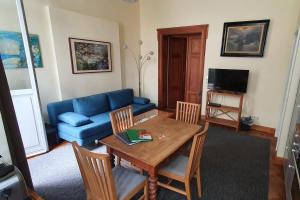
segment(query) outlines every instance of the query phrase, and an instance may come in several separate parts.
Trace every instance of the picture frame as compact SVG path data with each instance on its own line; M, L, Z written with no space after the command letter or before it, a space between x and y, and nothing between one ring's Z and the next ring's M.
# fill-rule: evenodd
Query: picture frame
M111 43L109 42L100 41L83 39L69 37L69 42L70 54L71 58L72 72L73 74L94 73L108 72L112 72L112 66L111 47Z
M25 49L22 36L21 33L12 31L6 31L0 30L0 55L5 69L23 69L28 67L26 58ZM32 54L33 56L33 66L36 68L43 68L43 62L42 58L41 47L39 39L39 36L36 34L30 34L29 36Z
M268 18L264 20L246 21L234 22L230 22L224 23L223 34L222 41L221 56L236 57L263 57L266 40L270 21Z

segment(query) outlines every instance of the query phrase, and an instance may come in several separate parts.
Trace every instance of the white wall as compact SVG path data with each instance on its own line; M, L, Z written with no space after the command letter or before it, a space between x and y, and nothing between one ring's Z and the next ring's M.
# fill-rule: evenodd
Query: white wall
M107 91L120 89L122 87L121 74L120 52L119 31L118 23L87 16L70 11L54 8L49 8L49 22L52 35L55 53L56 63L61 94L63 99L94 94ZM72 74L72 71L68 37L92 40L103 41L110 42L112 47L112 72L84 74Z
M42 106L42 110L45 117L46 117L46 107L47 103L53 101L58 100L58 87L56 78L54 72L54 63L52 51L50 47L49 33L46 20L47 14L45 9L38 4L36 5L32 4L30 8L30 13L27 8L26 13L27 17L29 32L35 34L39 35L40 44L42 53L43 65L45 67L36 69L37 80L40 90L40 95ZM7 31L13 31L20 32L17 12L16 8L15 1L8 0L0 1L0 29ZM11 90L18 89L31 88L28 71L27 69L8 69L6 73L9 84Z
M65 77L61 75L59 80L58 72L56 68L55 51L51 39L51 34L47 6L51 6L55 8L60 8L76 12L86 16L92 16L106 20L113 21L119 24L119 33L120 47L126 42L136 53L140 52L136 41L140 38L139 27L139 4L129 4L119 0L88 0L88 4L86 0L24 0L25 10L30 34L31 33L39 35L43 62L44 67L40 69L36 69L37 79L40 92L43 116L47 120L47 112L46 105L50 102L57 101L65 97L72 97L83 94L92 94L115 89L120 89L120 87L129 87L134 88L137 92L137 76L135 68L135 64L131 57L127 56L123 50L119 50L120 52L121 63L119 62L113 63L113 70L117 69L117 74L121 69L122 83L120 86L120 78L116 79L116 84L100 83L94 80L108 75L99 74L79 75L71 75L69 71L64 71ZM9 0L0 0L0 30L15 31L20 31L17 19L17 15L15 1ZM19 69L17 70L7 70L7 75L11 89L30 88L26 69ZM85 32L86 36L82 34L82 29L77 34L83 38L95 36L95 32ZM78 86L74 92L74 87L64 87L71 81ZM83 80L88 80L90 76L94 81L84 85L81 84ZM69 51L66 55L66 60L70 58ZM65 24L66 29L71 28L69 24ZM59 81L64 81L62 89ZM71 69L70 65L64 67ZM125 77L131 77L126 80ZM93 30L91 26L89 30Z
M258 117L255 124L271 127L276 127L278 120L279 110L284 88L285 80L289 63L292 40L297 20L298 9L300 5L300 1L294 0L288 0L284 1L278 0L255 0L251 1L229 0L225 1L211 0L188 0L184 1L178 0L154 0L150 1L144 0L140 0L140 12L141 38L145 41L142 51L154 50L156 57L144 70L144 85L146 96L148 96L153 100L157 101L158 95L157 86L157 77L158 73L157 68L157 34L156 29L160 28L204 24L209 24L209 32L206 46L205 69L205 78L207 75L208 68L229 68L250 69L250 74L247 95L246 95L243 115L253 115ZM265 50L265 56L262 58L247 58L221 57L220 55L223 27L224 22L252 20L258 20L261 19L271 19ZM203 97L202 102L205 102L206 96L207 81L204 77Z
M139 3L130 4L125 2L122 0L57 0L49 0L52 6L80 13L80 14L97 17L99 18L117 22L119 24L120 38L120 45L122 49L125 42L135 53L139 53L139 48L137 42L140 38L140 26L139 7ZM121 59L122 79L123 87L134 88L136 94L138 90L138 83L136 66L134 60L126 52L121 49ZM33 0L24 0L28 2Z

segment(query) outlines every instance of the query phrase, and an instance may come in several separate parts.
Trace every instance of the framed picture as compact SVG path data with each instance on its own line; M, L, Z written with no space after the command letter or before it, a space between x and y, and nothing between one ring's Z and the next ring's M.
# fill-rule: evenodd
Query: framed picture
M21 33L17 32L5 31L0 31L0 55L5 69L10 69L27 68L27 63L24 46L22 37ZM42 68L43 66L40 44L38 35L32 34L29 35L29 36L31 44L31 48L33 55L33 64L35 68Z
M111 47L111 43L107 42L98 41L81 39L75 38L69 38L69 42L71 58L72 68L72 73L75 74L88 73L111 72L112 70Z
M221 56L242 57L263 57L267 33L270 20L258 20L256 21L252 21L234 22L224 23L223 36L222 43Z

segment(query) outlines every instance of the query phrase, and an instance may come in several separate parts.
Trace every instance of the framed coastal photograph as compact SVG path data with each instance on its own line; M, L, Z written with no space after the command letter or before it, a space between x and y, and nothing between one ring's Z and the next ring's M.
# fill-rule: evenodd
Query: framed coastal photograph
M72 74L92 73L107 72L111 72L112 70L111 47L111 43L109 42L98 41L82 39L74 38L69 38L69 42L71 58L72 68Z
M17 32L7 31L0 31L0 53L3 64L5 69L10 69L27 68L27 63L24 46L22 37L21 33ZM34 34L30 34L29 37L30 38L31 48L33 56L33 64L35 68L42 68L43 66L41 51L39 39L39 36Z
M252 21L234 22L224 23L223 34L221 56L242 57L263 57L264 53L264 49L270 20L258 20L256 21Z

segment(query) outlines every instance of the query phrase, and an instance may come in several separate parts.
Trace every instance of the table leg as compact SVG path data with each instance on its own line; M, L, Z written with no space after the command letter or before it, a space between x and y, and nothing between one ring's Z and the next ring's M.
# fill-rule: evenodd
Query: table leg
M149 173L149 199L152 200L156 200L157 198L157 174L155 170L151 170L153 171Z
M115 158L114 153L113 155L110 148L107 148L107 151L110 157L111 167L114 168L115 166Z

